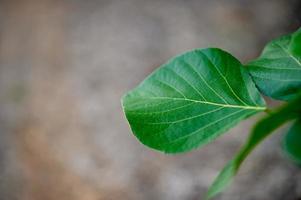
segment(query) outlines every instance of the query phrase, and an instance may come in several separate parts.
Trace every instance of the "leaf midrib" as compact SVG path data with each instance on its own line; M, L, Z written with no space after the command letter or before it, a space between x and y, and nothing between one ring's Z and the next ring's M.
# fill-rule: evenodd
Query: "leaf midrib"
M193 102L197 103L213 105L224 107L233 108L249 109L252 110L264 110L267 108L265 107L249 106L250 105L244 106L239 105L225 104L217 103L213 102L197 100L193 99L186 98L170 97L147 97L147 99L162 99L177 100Z

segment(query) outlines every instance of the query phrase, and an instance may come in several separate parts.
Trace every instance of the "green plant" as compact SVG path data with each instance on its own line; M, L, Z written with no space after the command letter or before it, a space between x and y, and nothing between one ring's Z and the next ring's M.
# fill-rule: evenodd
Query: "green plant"
M122 104L127 119L135 136L144 144L151 148L167 153L174 153L187 152L210 142L242 120L257 113L264 111L267 113L254 127L246 143L220 173L208 191L207 198L211 198L220 192L229 184L247 155L265 138L282 125L287 122L295 120L295 123L284 138L283 146L286 151L297 163L301 164L301 28L294 33L283 36L268 43L259 57L243 66L235 57L220 49L214 48L192 50L173 58L152 73L138 86L123 97ZM269 97L286 101L284 105L273 110L268 109L260 92Z

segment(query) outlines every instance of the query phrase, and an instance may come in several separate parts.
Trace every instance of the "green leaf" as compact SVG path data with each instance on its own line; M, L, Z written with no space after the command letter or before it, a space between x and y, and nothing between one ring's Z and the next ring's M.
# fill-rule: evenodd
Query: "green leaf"
M295 98L296 94L301 87L301 54L300 47L301 47L300 36L301 28L296 33L284 36L274 40L267 44L259 58L256 59L247 64L247 67L259 89L266 95L276 99L283 100L289 100Z
M283 145L285 151L290 158L298 164L301 165L301 119L298 119L290 129L288 133L285 135Z
M299 30L295 32L292 36L292 39L290 45L290 53L291 51L293 55L297 57L299 56L300 58L301 52L301 27Z
M144 144L154 149L169 153L185 152L207 143L211 141L243 119L265 109L263 100L251 79L247 71L242 67L241 63L228 53L218 49L209 48L211 49L197 49L183 54L172 59L162 66L143 81L138 87L131 91L123 97L123 108L132 130L138 139Z
M231 182L234 177L238 171L242 163L252 150L265 138L269 135L276 129L288 121L300 117L301 107L301 95L298 94L298 98L282 107L278 110L272 113L261 120L256 124L251 133L249 138L244 146L240 150L236 156L228 163L220 173L211 186L208 191L207 195L207 199L211 198L224 190Z

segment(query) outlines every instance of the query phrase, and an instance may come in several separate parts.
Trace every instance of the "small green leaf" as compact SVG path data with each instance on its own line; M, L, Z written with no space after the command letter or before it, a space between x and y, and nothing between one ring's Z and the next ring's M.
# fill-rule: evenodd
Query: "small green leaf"
M300 116L301 108L301 95L298 94L297 98L293 101L287 104L276 111L267 116L258 122L253 129L247 142L239 151L236 155L224 168L220 173L211 186L208 191L207 195L207 199L211 198L224 190L231 182L234 177L238 171L242 163L252 150L265 138L269 135L276 129L282 125L286 122L297 118Z
M283 146L285 151L291 159L297 163L297 164L301 165L301 119L298 119L290 129L288 133L285 135L284 140ZM301 117L301 114L300 115Z
M123 97L123 108L132 130L136 137L144 144L152 148L169 153L185 152L207 143L211 141L243 119L265 109L263 100L248 73L242 66L240 62L228 53L218 49L211 48L209 49L197 49L183 54L172 59L155 71L138 86Z
M247 64L247 67L259 89L266 95L276 99L283 100L289 100L295 98L296 94L301 87L301 53L300 48L301 44L300 40L300 36L301 28L296 33L284 36L274 40L267 44L259 58L256 59Z

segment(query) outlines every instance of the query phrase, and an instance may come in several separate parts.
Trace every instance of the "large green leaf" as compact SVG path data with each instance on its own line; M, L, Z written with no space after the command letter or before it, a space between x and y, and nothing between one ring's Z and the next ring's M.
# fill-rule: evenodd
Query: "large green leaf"
M211 198L219 193L224 190L226 186L228 186L238 171L242 163L252 150L265 138L269 135L276 129L288 121L300 117L301 107L301 95L297 94L298 95L296 99L280 108L280 109L272 113L261 120L255 125L247 142L240 150L236 156L225 166L209 189L207 196L207 199Z
M300 39L301 29L295 33L290 35L283 36L267 44L259 58L256 59L247 64L248 69L252 75L253 79L260 90L266 95L276 99L285 100L289 100L295 98L297 92L301 87L301 41Z
M298 164L301 165L301 119L298 119L290 129L288 133L285 135L284 140L284 149L287 153L290 158ZM301 118L301 113L300 116Z
M209 49L197 49L183 54L172 59L162 66L143 81L138 87L131 91L123 97L123 108L130 125L133 132L142 143L152 148L169 153L184 152L195 148L201 145L209 142L243 119L265 109L263 100L246 70L242 66L239 61L228 53L218 49L211 48Z

